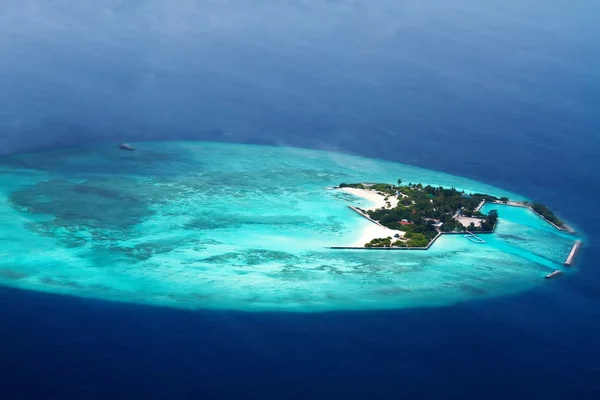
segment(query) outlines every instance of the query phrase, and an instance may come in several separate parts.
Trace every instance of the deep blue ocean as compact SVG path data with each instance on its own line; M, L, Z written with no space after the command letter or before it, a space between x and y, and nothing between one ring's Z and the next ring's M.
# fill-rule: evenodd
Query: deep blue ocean
M294 146L343 152L411 164L483 181L543 202L580 228L588 237L575 272L518 295L470 302L450 307L393 311L309 313L246 313L230 311L190 311L108 302L0 288L0 397L8 399L101 399L318 398L491 398L600 399L600 212L600 3L591 0L495 1L464 0L420 2L411 0L249 1L100 0L93 2L0 0L0 154L10 154L61 147L125 141L189 139Z

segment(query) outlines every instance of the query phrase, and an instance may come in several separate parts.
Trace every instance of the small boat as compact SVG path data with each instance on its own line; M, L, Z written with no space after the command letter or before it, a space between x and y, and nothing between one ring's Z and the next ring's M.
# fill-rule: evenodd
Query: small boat
M545 279L550 279L563 274L563 272L559 270L556 270L551 273L545 276Z
M119 146L121 149L131 151L135 150L136 149L132 146L126 143L121 143Z

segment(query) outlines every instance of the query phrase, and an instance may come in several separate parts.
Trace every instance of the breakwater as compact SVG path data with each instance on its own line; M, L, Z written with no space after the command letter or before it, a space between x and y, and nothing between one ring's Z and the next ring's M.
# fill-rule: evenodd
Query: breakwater
M326 248L328 249L343 250L426 250L429 248L427 247L367 247L339 246L332 246Z
M565 266L571 266L578 251L581 248L582 242L581 240L576 240L571 250L564 263Z
M428 250L433 244L441 235L446 234L443 232L439 232L428 244L426 247L367 247L361 246L363 247L351 246L335 246L327 247L328 249L345 250ZM370 220L376 223L376 221Z
M563 272L559 270L556 270L551 273L546 275L545 278L546 279L550 279L554 278L563 274Z
M346 246L334 246L326 247L327 249L360 250L427 250L435 243L437 239L443 235L465 235L465 232L439 232L429 243L426 247L368 247ZM494 231L484 231L482 232L477 232L477 235L484 234L490 234ZM471 234L471 232L466 232Z
M328 249L345 250L428 250L435 242L439 237L445 234L457 234L460 232L438 232L438 234L430 241L426 247L368 247L346 246L333 246L327 247Z
M576 233L576 231L567 224L563 223L563 227L558 226L551 221L546 218L535 210L528 204L521 202L513 201L509 201L505 203L498 201L493 201L492 204L498 204L512 206L517 207L528 208L541 218L550 224L558 230L570 233ZM485 202L485 199L478 208L481 208Z
M368 220L377 225L385 228L385 226L380 223L379 222L374 220L367 214L361 210L356 207L352 206L348 206L349 208Z

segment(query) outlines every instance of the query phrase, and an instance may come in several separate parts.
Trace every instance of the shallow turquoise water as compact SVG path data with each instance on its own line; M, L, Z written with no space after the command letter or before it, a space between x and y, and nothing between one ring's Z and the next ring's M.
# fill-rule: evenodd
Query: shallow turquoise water
M485 236L486 244L474 244L460 235L442 236L429 251L332 251L325 246L349 244L356 240L367 222L348 209L347 204L366 205L365 201L328 188L341 182L371 181L408 182L449 186L516 199L520 196L472 180L400 164L328 152L288 148L192 142L140 143L134 153L112 148L90 148L24 155L0 161L0 216L5 223L0 233L0 283L21 288L99 298L187 308L227 308L247 310L278 309L295 311L390 308L446 305L471 299L515 293L544 283L543 275L560 268L575 238L557 230L527 209L494 205L500 212L498 232Z

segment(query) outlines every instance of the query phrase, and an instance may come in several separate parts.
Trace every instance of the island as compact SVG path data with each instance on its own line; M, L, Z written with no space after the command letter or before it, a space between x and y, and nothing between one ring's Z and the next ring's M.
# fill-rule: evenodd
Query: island
M342 183L335 188L351 194L371 200L376 206L367 209L350 206L350 208L372 222L378 227L368 234L377 236L357 246L368 248L387 248L428 249L441 234L463 234L470 240L476 243L486 243L477 234L494 232L499 215L495 208L485 214L480 211L485 203L502 204L529 208L558 229L574 233L572 229L555 216L553 212L541 204L524 201L512 201L506 197L498 197L483 193L466 193L455 188L436 187L419 183L402 184L402 180L398 179L397 184L379 183Z
M17 155L0 159L0 218L4 222L0 263L0 285L55 294L194 310L223 310L293 312L371 310L447 306L467 301L515 294L560 277L574 271L585 245L584 234L571 236L553 227L548 221L563 229L562 215L553 216L546 207L514 201L523 198L481 182L386 161L304 149L220 143L164 142L131 144L134 151L112 145ZM497 222L489 211L498 210Z

